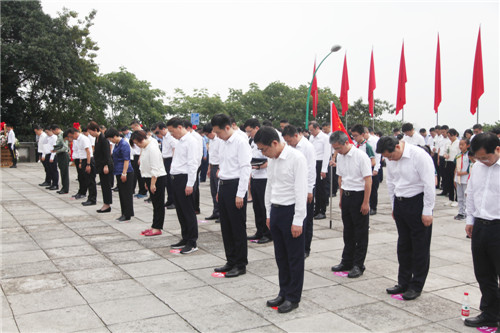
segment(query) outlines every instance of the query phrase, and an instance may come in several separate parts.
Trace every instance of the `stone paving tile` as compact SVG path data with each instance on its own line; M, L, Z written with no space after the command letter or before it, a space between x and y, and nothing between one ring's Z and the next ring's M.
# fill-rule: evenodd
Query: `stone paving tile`
M130 279L122 280L103 282L81 285L76 287L82 296L90 303L94 303L108 301L136 296L149 295L150 292L134 280Z
M2 266L0 277L4 279L27 276L45 274L59 272L59 269L50 261L39 261L39 262L20 264L22 265L16 265Z
M193 304L198 309L215 306L221 304L232 303L234 300L226 296L211 286L205 286L201 287L182 290L173 290L167 291L167 290L157 293L156 296L165 303L177 313L189 311L193 309Z
M367 330L362 327L333 313L328 312L326 313L317 314L302 318L291 320L276 325L288 332L332 332L332 330L343 332L362 332Z
M24 314L56 309L82 305L86 303L84 299L80 295L73 287L66 287L62 288L54 289L28 294L7 295L7 297L14 315L18 316Z
M171 258L170 257L169 261L186 270L190 270L197 269L206 268L213 267L211 268L222 266L227 262L222 259L211 254L199 254L196 252L187 256L183 256Z
M136 241L132 240L125 240L127 241L122 241L110 242L100 243L95 245L95 248L101 252L106 253L121 252L139 250L143 249L145 248Z
M2 261L2 265L20 265L20 264L44 261L49 259L45 253L41 250L33 250L29 251L21 251L16 253L16 255L12 255L8 254L2 255L0 257Z
M2 317L0 329L1 327L1 332L8 333L20 332L19 331L15 322L14 318L10 317L8 318L3 318Z
M108 267L80 270L70 271L64 273L68 280L75 286L94 283L128 279L129 277L125 272L114 266L108 266Z
M153 318L144 319L117 324L110 325L109 328L111 332L121 333L124 332L163 332L167 333L170 332L174 333L179 332L198 332L177 314L172 314Z
M0 295L1 309L1 318L6 318L13 317L13 314L7 299L3 294L1 297Z
M378 300L361 293L340 285L332 286L303 291L303 296L309 300L314 304L316 304L330 311L335 311L341 309L377 302Z
M88 256L84 256L56 259L52 261L63 271L70 271L86 269L97 268L111 266L114 264L109 260L101 255L92 255Z
M135 263L119 265L120 268L134 278L162 274L183 271L183 269L167 260L163 259L159 259L161 260L156 260L144 262Z
M81 238L77 236L73 237L70 237L58 239L54 239L38 240L37 242L42 249L47 249L63 247L76 246L83 245L87 245L87 242Z
M37 275L25 277L6 279L2 280L2 287L6 295L24 294L28 294L50 289L55 289L64 287L68 286L68 282L62 274L58 273L52 273L54 274Z
M276 296L279 291L279 286L264 279L257 276L253 276L247 273L248 274L239 277L228 279L231 282L214 285L215 288L226 295L238 301L243 301L255 298L255 296L264 297Z
M149 276L137 278L136 280L153 293L160 293L165 291L189 289L198 287L206 285L205 283L191 274L187 272L174 272L172 273Z
M58 259L72 257L88 256L93 255L98 255L99 253L95 248L91 246L86 244L87 245L72 246L55 248L47 249L45 251L49 257L49 258L54 259Z
M118 265L123 264L138 262L144 262L154 260L158 260L162 258L157 254L152 251L147 249L142 250L130 251L119 252L107 253L107 256L113 263Z

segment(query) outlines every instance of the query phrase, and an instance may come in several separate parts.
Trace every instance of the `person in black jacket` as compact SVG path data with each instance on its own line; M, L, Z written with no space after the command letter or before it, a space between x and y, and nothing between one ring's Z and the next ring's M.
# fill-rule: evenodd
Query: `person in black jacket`
M101 213L106 213L111 211L112 197L112 192L113 162L110 149L110 144L103 134L100 130L99 126L95 121L91 121L88 125L87 129L90 135L96 138L95 144L94 157L97 174L99 174L103 199L103 206L96 212Z

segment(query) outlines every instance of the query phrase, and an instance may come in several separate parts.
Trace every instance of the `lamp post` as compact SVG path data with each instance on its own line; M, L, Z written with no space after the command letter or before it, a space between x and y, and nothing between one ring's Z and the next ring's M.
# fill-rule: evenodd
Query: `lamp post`
M308 91L307 101L306 110L306 114L305 127L306 131L308 129L309 117L309 102L311 94L312 85L317 72L319 69L321 65L331 54L340 50L342 46L338 45L334 45L331 49L329 54L327 54L319 64L315 71L314 71L313 75Z

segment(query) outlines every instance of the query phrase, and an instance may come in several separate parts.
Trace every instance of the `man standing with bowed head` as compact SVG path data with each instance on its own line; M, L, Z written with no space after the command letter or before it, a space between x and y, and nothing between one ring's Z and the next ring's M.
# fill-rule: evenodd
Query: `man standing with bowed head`
M316 179L315 196L314 219L326 219L326 208L328 200L329 184L329 180L327 176L327 172L330 158L331 158L331 146L329 142L328 135L323 132L322 131L320 126L315 120L309 123L309 130L311 134L309 138L314 147L316 156Z
M500 320L500 290L499 286L500 270L500 147L500 141L494 133L479 133L472 139L471 150L475 155L476 160L480 162L475 164L470 175L467 188L467 218L466 231L472 242L471 246L475 276L479 284L482 296L480 304L481 314L477 317L465 319L464 325L472 327L497 327Z
M219 212L221 228L227 263L224 266L214 269L215 272L226 272L225 277L229 278L238 276L246 273L246 266L248 263L248 255L246 225L246 212L247 196L246 194L251 171L251 161L252 155L250 146L247 139L232 128L230 118L224 114L217 114L211 119L211 124L216 135L223 141L220 148L219 185L217 200L219 204Z
M278 295L275 299L267 301L267 306L272 307L278 306L278 313L287 313L298 307L303 287L304 273L304 257L305 249L303 228L303 222L306 215L307 189L307 164L304 155L300 152L281 142L279 137L274 129L267 127L262 127L256 134L254 138L255 142L264 155L269 158L268 167L268 180L265 197L266 202L267 218L266 222L273 236L276 261L279 271L279 280L280 290Z
M382 137L377 144L377 152L387 159L387 181L388 193L392 203L392 214L397 226L398 234L397 252L399 265L398 284L386 290L390 294L396 294L403 293L404 300L412 300L420 296L428 273L430 260L430 247L432 231L433 211L435 200L435 175L433 161L429 154L422 148L409 144L394 137Z

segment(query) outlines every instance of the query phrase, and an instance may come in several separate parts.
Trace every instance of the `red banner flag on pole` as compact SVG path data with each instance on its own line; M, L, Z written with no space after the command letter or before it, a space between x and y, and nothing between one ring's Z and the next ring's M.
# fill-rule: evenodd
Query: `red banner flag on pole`
M340 131L344 132L348 137L350 143L353 144L353 142L342 123L338 114L338 112L334 102L330 102L331 108L331 132Z
M479 32L478 36L475 56L473 76L472 87L471 99L471 103L470 110L473 116L476 112L478 107L478 103L479 99L484 92L484 88L483 69L482 61L481 38L481 31L479 28Z
M407 81L406 70L404 54L404 43L403 41L401 56L399 73L398 84L397 98L396 107L396 115L398 115L399 111L403 109L403 108L406 103L406 98L405 85Z
M441 78L440 57L440 46L439 35L438 33L437 50L436 58L435 77L435 93L434 104L434 108L436 115L438 112L438 108L441 102Z
M376 88L375 72L374 67L373 49L372 48L371 57L370 67L369 82L368 102L369 104L369 112L372 118L374 117L374 95L373 93Z
M315 59L314 66L313 74L314 76L311 91L311 95L313 99L313 117L316 117L317 113L318 97L318 93L317 80L315 75L314 74L316 71L316 61Z
M342 116L346 116L345 115L348 109L348 92L349 88L348 75L346 58L345 54L343 69L341 88L340 100L342 108Z

